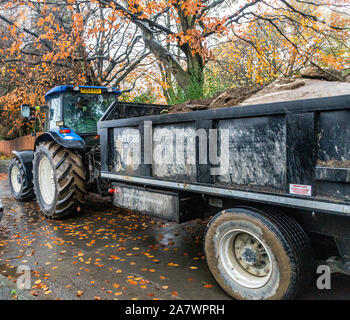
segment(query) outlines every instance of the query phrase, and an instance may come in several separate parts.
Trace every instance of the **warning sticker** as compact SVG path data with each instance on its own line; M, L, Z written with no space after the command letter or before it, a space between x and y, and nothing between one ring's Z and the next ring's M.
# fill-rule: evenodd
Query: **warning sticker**
M312 196L312 186L308 185L304 185L290 184L290 193L293 194L307 196Z

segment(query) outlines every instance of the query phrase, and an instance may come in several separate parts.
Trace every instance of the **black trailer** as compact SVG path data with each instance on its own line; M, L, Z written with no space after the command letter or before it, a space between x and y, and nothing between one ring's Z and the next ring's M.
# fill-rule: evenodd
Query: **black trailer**
M121 107L120 103L114 102L98 123L101 146L101 177L110 181L113 185L115 205L173 221L182 222L197 218L204 218L215 215L209 222L204 245L207 262L213 275L224 290L234 298L243 299L272 299L293 298L300 288L306 287L314 272L313 250L308 234L315 233L334 238L339 252L339 257L333 260L333 268L350 275L350 95L336 97L217 109L180 114L166 114L146 116L131 105ZM121 118L122 114L132 114L133 118Z

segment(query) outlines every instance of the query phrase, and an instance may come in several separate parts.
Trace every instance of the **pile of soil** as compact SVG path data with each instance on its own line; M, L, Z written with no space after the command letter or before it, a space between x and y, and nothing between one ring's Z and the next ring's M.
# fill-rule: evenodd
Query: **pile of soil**
M317 166L323 167L340 168L350 168L350 161L343 161L332 160L325 162L319 161L317 162Z
M240 104L241 106L246 105L262 104L269 103L317 98L322 98L350 94L350 83L335 81L328 81L319 79L301 78L293 78L289 79L278 79L263 89Z
M216 94L211 98L200 100L190 100L184 103L173 106L168 113L184 113L199 110L203 110L219 108L240 106L261 104L277 102L327 97L350 94L350 79L343 77L341 72L334 69L328 68L322 69L314 67L308 67L301 71L299 77L285 78L280 78L268 85L260 88L252 87L232 88Z
M168 113L184 113L193 111L220 108L236 106L237 105L249 98L261 90L263 88L244 87L240 88L232 88L222 92L216 94L212 97L207 99L199 100L190 100L182 104L175 105L170 109Z
M300 71L301 77L305 78L322 80L331 81L338 81L343 82L347 81L345 77L343 77L342 72L333 68L326 68L322 69L318 67L314 66L310 66L305 68Z

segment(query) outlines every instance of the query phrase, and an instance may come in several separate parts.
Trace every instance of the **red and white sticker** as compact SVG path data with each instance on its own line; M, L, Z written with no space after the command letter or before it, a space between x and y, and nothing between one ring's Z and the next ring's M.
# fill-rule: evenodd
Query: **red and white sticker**
M312 186L308 185L304 185L290 184L290 194L300 195L307 196L312 196Z

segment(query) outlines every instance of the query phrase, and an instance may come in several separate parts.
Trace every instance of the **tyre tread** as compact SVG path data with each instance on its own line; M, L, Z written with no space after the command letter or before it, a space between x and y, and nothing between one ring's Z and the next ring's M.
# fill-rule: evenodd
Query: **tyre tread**
M290 259L294 275L290 284L284 295L283 299L292 299L305 288L308 287L312 279L315 268L311 243L307 235L298 222L292 218L272 208L261 207L257 208L236 207L231 209L222 211L216 214L210 221L207 226L204 237L204 243L211 225L224 214L228 211L234 212L235 209L243 209L249 212L249 216L264 222L265 226L277 235L284 247L286 252Z
M77 211L78 207L84 203L84 197L86 193L85 186L85 173L82 161L82 157L78 156L74 151L64 148L56 143L57 142L43 142L39 144L38 149L40 150L45 149L47 153L51 156L51 160L56 173L57 191L57 199L54 210L55 211L45 214L47 218L56 219L60 219L70 215ZM34 184L36 192L38 198L39 188L34 178ZM35 174L34 170L35 166L35 158L34 156L33 165L33 177ZM38 199L39 205L40 205L40 201Z
M19 160L19 159L15 157L10 162L8 169L8 178L11 189L12 191L12 185L10 181L11 168L15 165L19 168L20 173L22 176L22 181L24 181L24 185L23 189L19 195L15 195L14 191L12 194L16 200L21 201L28 201L33 200L35 196L34 191L33 181L27 181L24 169L22 164Z

